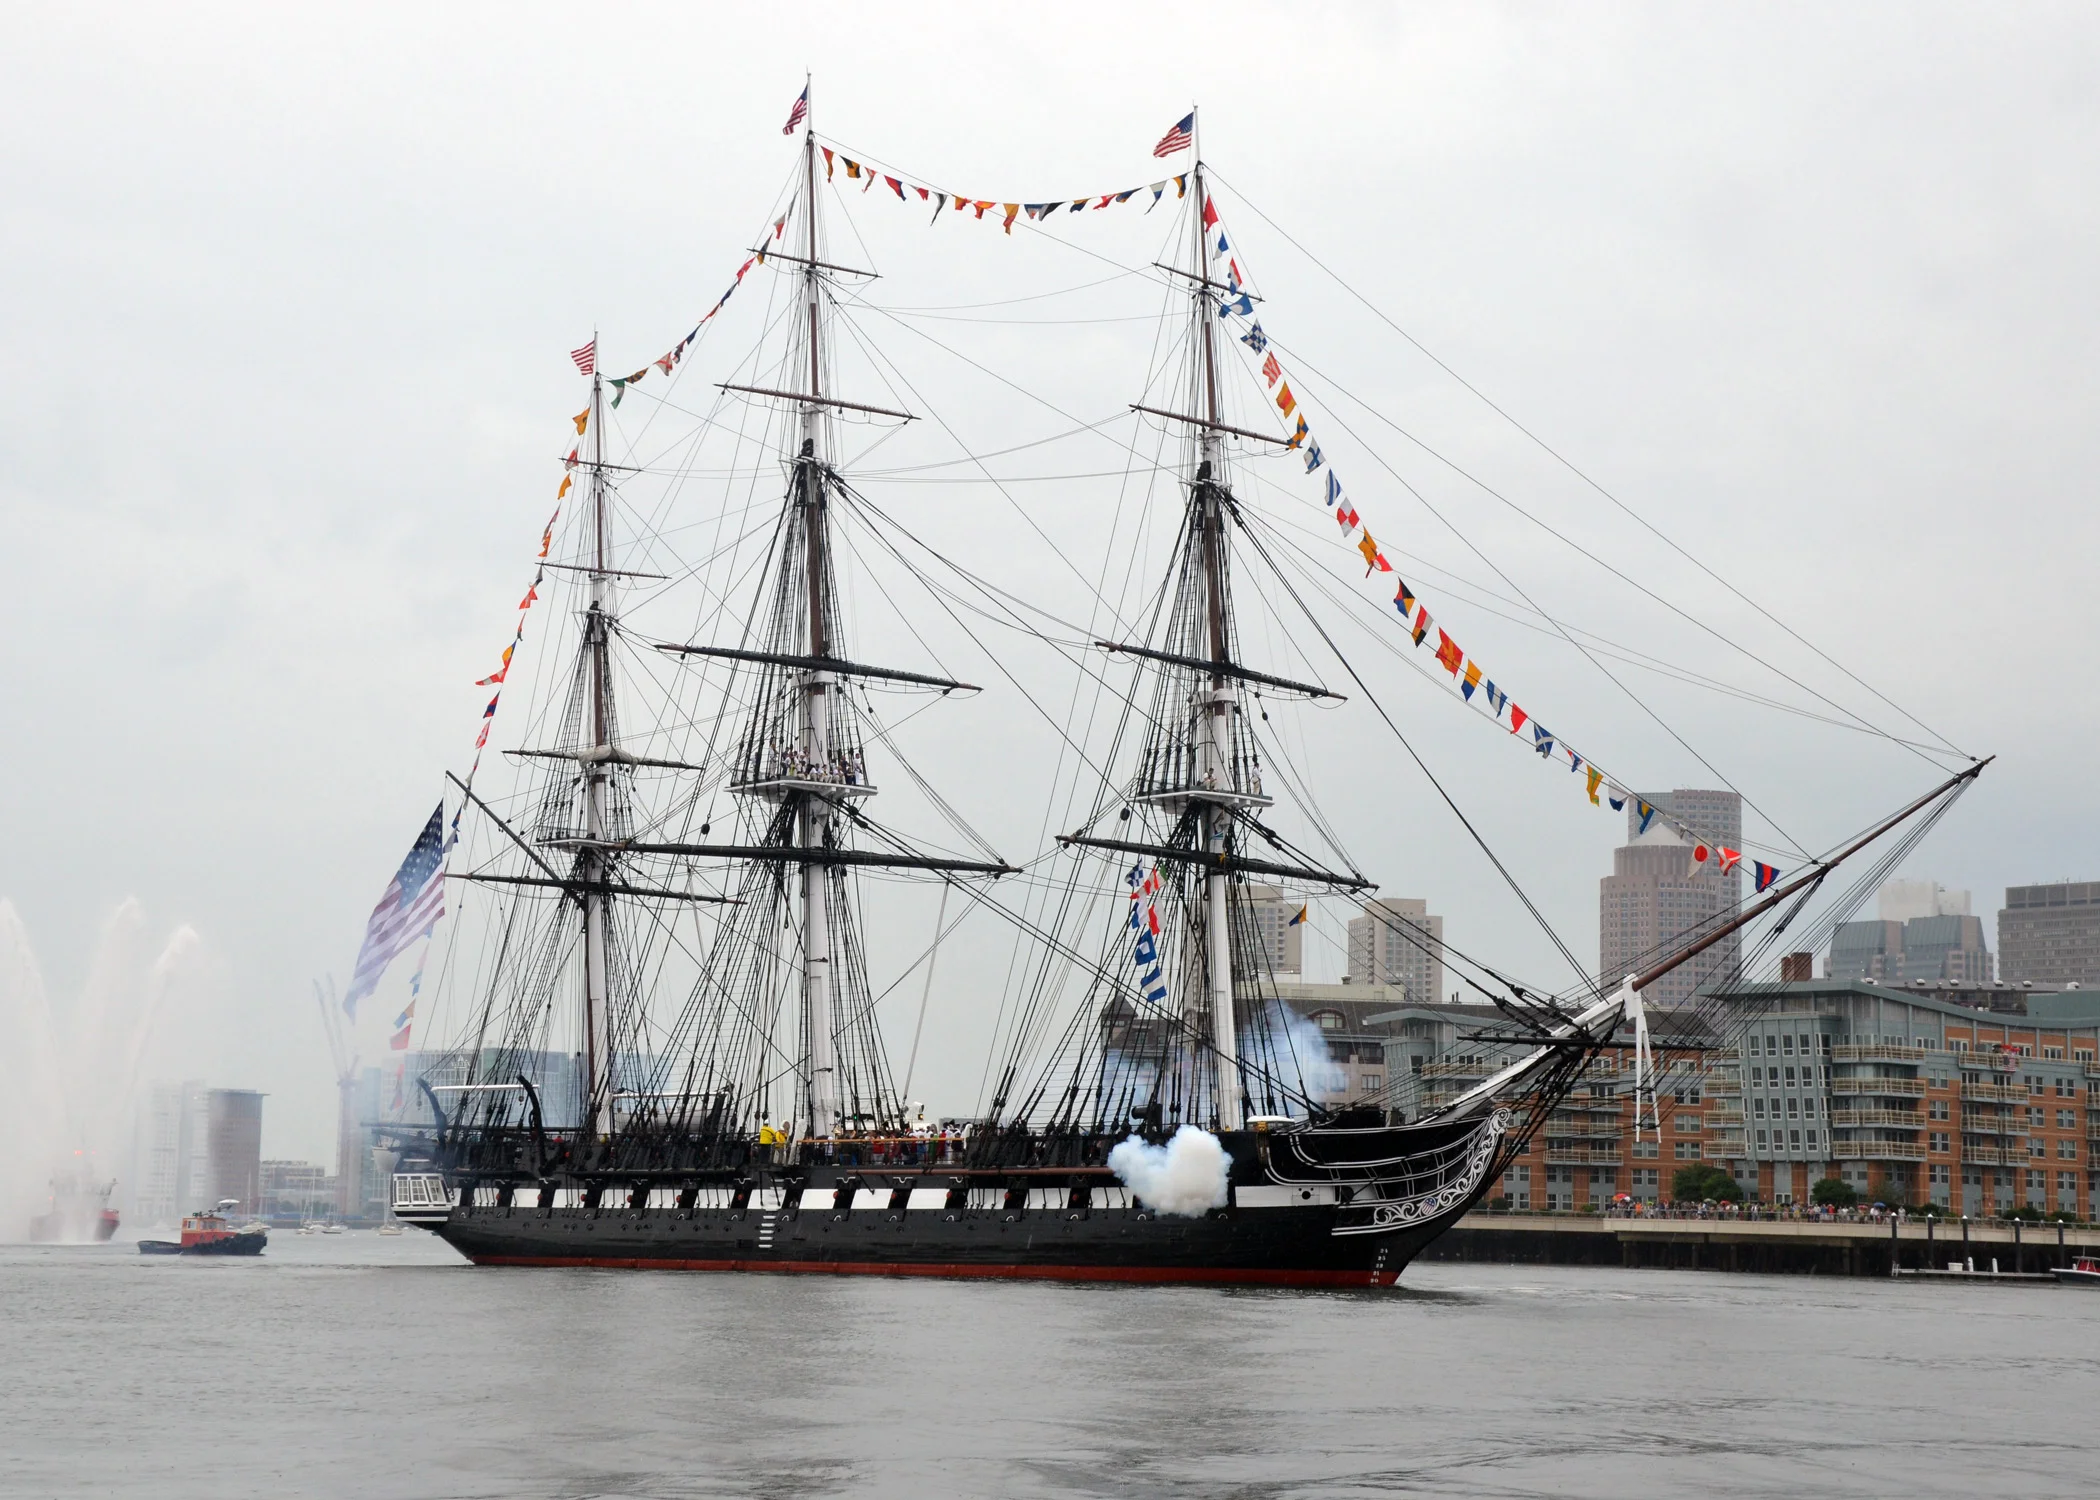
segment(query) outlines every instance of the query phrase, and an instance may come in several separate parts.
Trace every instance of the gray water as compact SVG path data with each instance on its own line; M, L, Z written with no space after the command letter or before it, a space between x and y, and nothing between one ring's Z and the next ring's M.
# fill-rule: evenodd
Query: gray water
M2100 1294L2065 1289L1953 1286L1689 1273L1416 1265L1393 1292L1319 1293L470 1268L419 1230L402 1237L276 1235L260 1261L147 1260L127 1244L90 1248L0 1247L0 1495L512 1497L642 1496L1567 1496L2087 1496L2100 1489L2093 1437L2100 1383Z

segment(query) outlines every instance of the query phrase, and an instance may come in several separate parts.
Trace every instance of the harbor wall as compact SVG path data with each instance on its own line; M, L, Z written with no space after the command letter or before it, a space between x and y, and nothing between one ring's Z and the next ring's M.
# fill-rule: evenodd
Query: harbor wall
M2100 1227L2085 1225L1970 1223L1965 1231L1960 1221L1838 1222L1644 1218L1473 1212L1423 1250L1416 1259L1427 1261L1671 1268L1675 1269L1887 1277L1894 1271L1944 1271L1953 1263L1972 1261L1978 1271L1988 1271L1994 1258L2001 1273L2043 1273L2079 1255L2100 1255Z

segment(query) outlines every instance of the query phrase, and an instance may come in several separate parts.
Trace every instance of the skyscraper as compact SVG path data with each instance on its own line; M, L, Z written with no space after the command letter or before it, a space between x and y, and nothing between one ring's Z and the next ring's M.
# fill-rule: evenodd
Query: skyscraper
M1701 935L1736 908L1736 876L1718 874L1711 859L1703 867L1694 864L1693 847L1659 819L1614 854L1614 872L1600 881L1600 983L1609 989ZM1731 934L1644 991L1650 1004L1682 1004L1699 990L1735 974L1740 958L1740 934ZM1724 829L1710 826L1695 830L1708 841L1720 842ZM1734 795L1679 792L1676 797Z
M238 1205L238 1213L253 1214L261 1212L261 1129L263 1094L251 1090L211 1089L207 1096L207 1146L210 1201L214 1203L231 1199Z
M2075 982L2082 986L2100 985L2100 882L2058 882L2007 888L2004 907L1998 914L1999 949L2003 975L2006 980L2061 985Z
M1305 906L1302 901L1289 897L1277 887L1251 883L1244 889L1247 906L1263 948L1268 969L1275 975L1296 978L1302 973L1302 941L1304 925L1291 922Z
M140 1226L175 1223L184 1214L205 1206L204 1197L210 1190L208 1092L200 1080L177 1083L160 1082L153 1084L137 1119L134 1178L130 1195L131 1216Z
M1443 983L1442 945L1443 917L1429 913L1424 899L1395 898L1370 901L1348 925L1349 982L1353 984L1383 984L1403 986L1409 1001L1422 1005L1439 1001Z
M1877 895L1879 919L1841 923L1834 932L1825 971L1828 978L1885 984L1950 981L1960 984L1983 984L1993 979L1993 963L1980 920L1969 914L1970 892L1946 890L1932 881L1889 881Z
M1628 845L1632 844L1641 832L1640 802L1646 802L1664 816L1649 823L1675 821L1705 843L1740 850L1742 846L1742 798L1735 792L1706 789L1678 788L1670 792L1640 792L1628 807ZM1724 883L1726 897L1732 901L1740 895L1739 873L1732 871L1718 879Z

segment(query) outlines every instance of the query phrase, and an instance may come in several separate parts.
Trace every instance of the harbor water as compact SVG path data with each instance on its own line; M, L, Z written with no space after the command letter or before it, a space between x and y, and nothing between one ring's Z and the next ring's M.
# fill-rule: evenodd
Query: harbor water
M1607 1269L1417 1264L1394 1291L1338 1293L470 1268L427 1234L273 1235L267 1255L249 1261L142 1258L132 1245L0 1249L0 1495L512 1497L840 1496L1567 1496L2084 1496L2100 1485L2092 1400L2100 1389L2100 1294L2068 1289Z

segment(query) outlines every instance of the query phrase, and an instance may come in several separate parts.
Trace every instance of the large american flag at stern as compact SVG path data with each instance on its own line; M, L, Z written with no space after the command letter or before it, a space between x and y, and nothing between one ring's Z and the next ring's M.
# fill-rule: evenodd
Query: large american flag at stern
M1154 147L1154 157L1165 157L1190 148L1195 117L1193 111L1173 126Z
M441 870L444 837L443 804L441 800L368 919L367 931L343 1005L354 1020L356 1001L373 992L391 961L419 938L428 934L444 913L443 877Z

